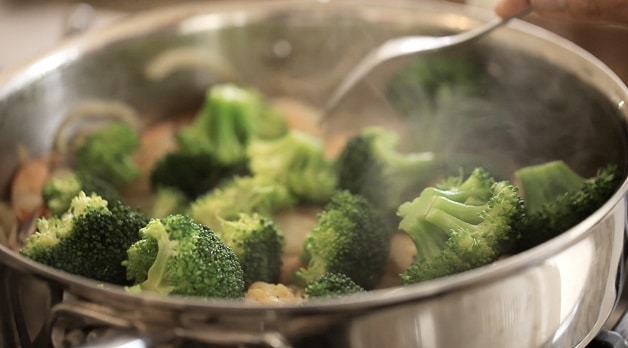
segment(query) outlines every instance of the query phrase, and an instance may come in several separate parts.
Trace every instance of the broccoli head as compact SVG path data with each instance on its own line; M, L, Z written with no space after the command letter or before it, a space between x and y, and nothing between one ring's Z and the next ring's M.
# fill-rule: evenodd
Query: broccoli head
M322 213L320 213L316 224L307 236L303 244L302 260L306 267L297 271L296 275L298 280L306 286L327 273L341 273L347 275L357 284L366 289L371 289L377 284L384 272L388 253L391 234L377 210L364 198L345 190L341 190L334 193Z
M327 159L324 154L324 146L321 140L313 136L299 131L293 130L279 138L271 140L257 140L251 143L247 149L247 153L250 160L250 168L253 175L271 178L288 187L295 197L305 202L316 203L322 203L327 201L336 187L336 176L332 162Z
M127 285L126 271L121 264L126 258L126 249L140 238L139 231L149 221L144 215L120 203L110 204L99 196L95 194L88 196L82 190L72 201L69 209L64 215L47 218L40 218L36 224L37 231L27 239L20 253L25 256L36 261L60 270L101 281L121 285Z
M189 215L197 221L215 230L221 229L221 220L236 220L241 213L257 213L268 216L280 210L295 205L295 199L285 186L269 178L253 176L240 177L236 176L219 187L198 198L190 204Z
M245 288L254 282L261 281L268 283L277 283L279 279L282 262L282 255L284 243L284 237L271 219L256 213L250 214L240 214L236 220L223 220L220 229L216 232L220 239L234 251L239 260L244 272Z
M243 175L249 173L245 162L229 164L225 164L210 153L191 153L179 151L168 154L157 162L150 175L151 185L154 191L161 187L174 188L185 194L188 199L194 199L216 187L223 181L232 176L238 174Z
M228 84L214 86L207 91L204 103L199 113L191 124L182 128L176 135L181 151L191 153L209 153L222 163L228 165L242 162L246 157L245 149L252 138L258 136L281 135L285 130L286 124L284 120L266 106L262 98L256 91Z
M417 249L416 260L401 277L404 283L415 283L453 274L491 263L504 254L519 237L520 227L525 217L523 203L516 187L507 181L496 181L483 168L476 168L466 180L454 177L443 180L440 186L425 188L417 198L400 206L398 212L402 219L398 227L411 237Z
M305 291L305 296L308 298L329 298L365 292L365 289L358 285L349 277L340 273L326 273L306 286Z
M97 177L117 187L118 187L130 182L138 177L140 172L132 157L132 153L140 147L138 132L129 124L122 122L113 122L94 132L87 136L84 142L77 150L75 154L75 169Z
M521 238L517 245L519 251L528 249L544 242L558 235L583 220L604 204L620 186L623 177L616 165L610 164L600 169L594 176L587 178L581 176L570 168L564 161L557 160L537 165L527 166L516 171L515 176L522 190L527 214Z
M123 264L128 269L128 277L136 283L130 291L151 292L166 295L196 296L222 298L238 298L243 296L244 290L243 271L234 252L217 237L208 227L198 224L186 215L171 215L163 219L152 219L140 232L142 239L128 248L128 258Z
M423 187L436 178L440 168L439 162L431 152L413 153L401 153L396 149L399 139L396 133L378 126L372 126L363 129L349 140L337 161L338 187L363 196L386 214L394 214L401 203L418 195Z
M95 193L108 202L114 202L121 201L121 196L110 184L96 177L86 173L78 172L63 172L65 173L51 177L45 184L42 191L44 202L48 210L54 215L61 215L69 209L73 198L77 196L81 191L88 195Z
M463 59L451 57L437 56L433 57L421 57L413 62L392 79L386 90L386 96L392 105L405 115L414 112L420 103L433 103L437 96L447 96L450 100L457 95L482 96L486 91L488 86L488 81L481 67L474 64L468 59Z

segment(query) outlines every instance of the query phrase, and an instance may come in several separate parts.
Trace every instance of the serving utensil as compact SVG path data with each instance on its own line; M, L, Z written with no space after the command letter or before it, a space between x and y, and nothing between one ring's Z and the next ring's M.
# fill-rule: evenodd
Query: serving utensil
M531 7L527 6L526 8L510 16L501 18L496 18L476 28L447 36L427 36L423 35L399 37L386 41L366 55L343 79L328 99L323 110L322 116L320 120L321 123L327 120L332 112L358 82L365 78L373 69L384 62L394 58L412 54L424 54L433 52L460 45L471 43L505 24L514 18L518 18L523 17L532 11Z

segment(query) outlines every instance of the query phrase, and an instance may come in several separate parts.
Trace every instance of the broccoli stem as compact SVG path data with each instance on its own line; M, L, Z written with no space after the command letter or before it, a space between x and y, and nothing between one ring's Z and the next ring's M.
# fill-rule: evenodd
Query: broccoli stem
M178 241L171 241L162 223L158 221L151 221L145 230L146 235L151 237L157 240L158 250L154 263L149 269L146 281L142 282L141 285L142 290L146 290L165 295L169 294L173 289L174 287L169 285L165 285L163 281L167 270L167 266L169 259L177 253Z
M404 230L410 230L409 226L415 226L418 220L423 219L447 231L454 229L465 228L471 227L471 225L480 223L482 220L480 213L487 208L486 204L478 205L472 205L464 203L460 203L457 199L463 199L468 195L455 191L445 191L431 187L424 190L422 194L412 202L403 204L400 208L400 213L405 218L401 221L400 228Z
M533 212L542 209L545 203L553 201L564 194L580 190L584 184L586 179L580 176L575 172L563 161L552 161L543 164L525 167L516 171L515 175L523 188L523 192L525 196L526 207L529 212Z
M471 205L454 201L444 197L432 197L430 204L425 214L425 219L429 222L434 224L448 231L463 228L469 228L473 225L479 224L482 221L481 212L487 209L487 204L479 205Z
M449 237L447 233L443 233L434 226L421 220L418 225L422 226L416 230L431 230L435 233L416 233L410 234L410 236L417 249L416 256L417 259L426 258L428 259L436 256L440 253Z

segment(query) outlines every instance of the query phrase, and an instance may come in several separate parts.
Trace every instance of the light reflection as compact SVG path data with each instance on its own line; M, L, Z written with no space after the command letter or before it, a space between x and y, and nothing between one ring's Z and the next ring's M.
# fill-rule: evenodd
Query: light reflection
M558 257L552 261L560 271L559 275L561 286L564 290L561 294L560 309L560 319L562 323L573 312L578 305L582 296L582 292L586 287L587 281L591 278L589 274L591 270L591 265L594 264L594 248L593 241L587 239L567 249Z
M119 346L117 347L120 348L145 348L147 347L146 343L142 340L138 339L132 341Z
M181 22L178 29L180 33L187 34L205 31L210 31L222 28L226 26L242 26L246 24L249 18L246 12L242 11L240 12L235 12L231 13L227 16L224 14L209 14L197 16Z
M69 48L62 51L57 52L53 54L48 55L32 64L27 68L27 72L24 76L36 76L40 77L44 75L49 72L59 68L64 64L72 60L79 55L76 49L69 49Z
M421 336L419 336L417 342L421 342L423 347L436 347L438 346L435 334L438 330L435 323L431 312L427 311L423 311L418 314L417 319L418 332L416 333Z

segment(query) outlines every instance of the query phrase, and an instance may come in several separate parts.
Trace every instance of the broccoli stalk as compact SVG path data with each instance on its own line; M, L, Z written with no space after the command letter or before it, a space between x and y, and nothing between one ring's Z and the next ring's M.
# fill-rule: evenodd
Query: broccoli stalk
M251 143L247 149L247 153L250 160L250 167L253 175L270 178L286 186L296 197L305 202L318 203L326 202L336 187L336 176L331 162L324 156L324 147L321 140L300 131L292 130L283 136L273 140L258 140Z
M87 136L84 142L77 150L75 154L75 170L84 172L99 178L107 182L116 187L121 186L130 182L139 176L139 169L133 160L131 156L134 151L139 148L139 137L135 129L128 124L123 122L114 122L94 132Z
M259 136L263 138L282 135L287 127L284 120L266 106L261 96L253 90L242 88L229 84L213 86L207 91L205 100L198 115L191 124L182 128L176 135L181 151L194 154L201 153L211 154L224 165L231 165L243 162L246 158L245 149L252 138ZM274 124L272 128L268 123Z
M189 215L198 222L216 230L221 230L222 220L236 220L241 213L257 213L268 216L280 210L295 205L295 200L286 187L269 178L263 177L240 177L236 176L219 187L198 198L190 204Z
M157 252L150 268L148 268L146 280L141 283L141 290L146 291L153 292L166 295L170 293L174 290L174 286L168 283L166 274L167 270L167 265L170 260L177 255L179 243L177 240L170 240L167 232L162 224L153 220L142 233L144 238L154 239L157 244Z
M515 172L515 176L519 183L524 197L527 215L521 239L517 244L517 251L525 250L542 243L558 235L583 220L600 207L617 190L623 178L616 165L610 164L600 169L594 176L587 178L581 176L575 172L563 161L552 161L543 164L524 167Z
M557 160L537 165L529 166L518 169L515 173L515 177L521 186L525 200L526 208L529 212L534 212L542 209L545 203L555 200L560 196L570 192L574 192L580 190L586 179L576 173L563 161Z
M362 130L348 141L337 162L338 182L338 187L363 196L386 214L394 214L401 203L419 194L422 187L435 178L440 167L439 162L431 152L401 154L396 148L399 140L397 134L389 130L376 126L372 126Z
M298 280L306 286L327 273L342 273L349 277L357 284L366 289L370 289L374 287L384 273L390 241L390 232L386 227L378 211L364 198L346 191L337 191L332 195L331 200L320 215L317 222L304 241L302 258L306 267L297 271L296 275Z
M163 219L153 219L140 231L142 239L127 249L128 259L122 264L127 268L128 277L137 283L129 291L144 291L167 295L197 296L223 298L238 298L243 296L244 288L243 271L234 252L227 246L208 228L195 222L185 215L171 215Z
M82 191L87 195L94 193L98 195L108 202L116 202L121 200L121 196L111 185L104 181L87 173L75 172L63 172L65 173L50 178L45 184L42 191L42 195L46 206L51 213L58 216L66 212L70 207L73 198L77 196Z
M305 297L310 299L315 298L330 298L347 295L365 292L365 289L358 285L349 277L340 273L325 273L324 275L309 284L305 289Z
M404 283L413 283L445 276L464 271L493 262L503 255L519 236L519 228L524 218L523 202L516 187L506 181L497 182L483 169L477 167L465 181L460 178L447 178L439 187L427 187L415 200L401 204L397 213L402 217L399 227L411 237L417 248L416 260L401 277Z
M220 239L234 251L239 260L244 272L245 288L254 282L261 281L268 283L277 283L279 280L283 248L285 242L284 237L279 231L272 220L256 213L250 214L240 214L237 220L229 221L223 219L220 230L216 232Z
M97 280L120 285L128 285L125 269L120 265L126 258L126 249L140 238L139 231L149 221L145 216L120 203L110 204L99 196L95 194L88 196L82 191L72 200L69 210L61 216L54 216L50 218L40 218L36 224L36 232L27 239L20 253L25 256L43 264L71 273Z

